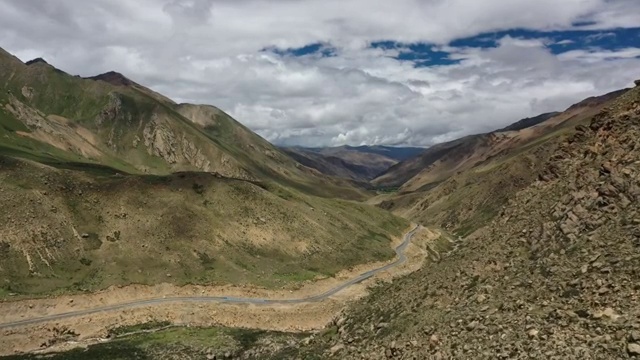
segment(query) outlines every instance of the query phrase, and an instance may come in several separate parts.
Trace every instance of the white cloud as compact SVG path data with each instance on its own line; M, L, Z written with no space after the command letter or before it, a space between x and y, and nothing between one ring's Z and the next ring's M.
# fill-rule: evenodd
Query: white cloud
M633 27L640 23L640 4L634 0L485 0L379 0L206 0L136 1L114 0L60 0L52 3L35 0L6 0L0 13L0 46L26 60L40 55L67 72L88 76L113 69L179 101L216 104L273 142L288 144L323 145L378 143L426 145L475 132L489 130L537 113L561 109L580 99L629 85L640 63L637 47L612 52L596 49L575 50L557 57L544 47L551 40L502 37L495 48L480 49L447 46L454 39L503 29L524 28L543 30L568 29L577 21L591 24L587 28ZM402 49L372 49L367 45L376 40L435 43L459 64L422 68L394 59ZM299 47L318 42L335 48L335 56L326 58L314 54L302 57L282 56L261 49Z

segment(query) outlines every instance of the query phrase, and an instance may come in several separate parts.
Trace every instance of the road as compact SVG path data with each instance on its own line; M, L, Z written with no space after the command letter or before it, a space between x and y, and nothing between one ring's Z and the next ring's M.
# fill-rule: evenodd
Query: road
M378 268L367 271L322 293L304 298L294 299L271 299L238 297L218 296L191 296L155 298L131 301L126 303L116 304L98 307L92 309L80 310L27 319L0 324L0 330L29 325L31 325L106 312L110 312L154 305L170 303L222 303L245 304L263 305L286 304L297 304L318 302L326 299L349 287L368 279L381 272L403 264L407 259L405 251L413 236L420 227L417 226L404 235L403 242L394 249L398 257L392 262Z

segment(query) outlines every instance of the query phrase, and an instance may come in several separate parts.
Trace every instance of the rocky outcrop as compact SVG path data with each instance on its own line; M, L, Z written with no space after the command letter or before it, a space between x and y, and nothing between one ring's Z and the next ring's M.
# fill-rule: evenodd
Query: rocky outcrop
M158 118L154 116L145 127L143 131L143 135L144 143L149 154L160 157L170 164L175 164L178 162L177 147L177 140L175 135L169 127L159 122Z
M96 117L95 121L97 126L101 126L106 123L115 121L119 117L122 112L122 101L118 95L114 93L110 93L108 103Z

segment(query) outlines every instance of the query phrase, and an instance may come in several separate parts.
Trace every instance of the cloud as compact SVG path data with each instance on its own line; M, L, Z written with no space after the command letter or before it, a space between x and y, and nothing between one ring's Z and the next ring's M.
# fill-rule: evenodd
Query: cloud
M97 0L93 1L59 0L53 5L35 0L6 0L0 13L0 46L26 60L40 56L66 72L88 76L114 69L176 100L217 105L271 141L288 145L393 144L427 145L472 133L490 130L528 116L565 107L584 98L629 85L640 65L638 47L628 46L618 49L576 48L577 39L556 42L544 32L586 28L605 34L617 27L633 27L640 23L640 4L632 0L538 0L398 0L393 2L365 0L184 0L158 1ZM518 28L543 32L534 38L511 35L491 36L492 32ZM487 41L453 46L450 41L483 34ZM571 44L570 50L555 55L548 47L554 44ZM419 48L410 44L428 44L429 49L417 55ZM388 40L390 46L370 47L372 43Z

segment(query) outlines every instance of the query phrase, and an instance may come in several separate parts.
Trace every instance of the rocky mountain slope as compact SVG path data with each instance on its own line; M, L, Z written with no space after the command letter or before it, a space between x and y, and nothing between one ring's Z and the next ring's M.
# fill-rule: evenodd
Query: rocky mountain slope
M401 186L397 193L382 195L373 200L383 207L416 221L441 227L463 236L484 225L498 214L503 205L518 191L526 187L536 179L536 175L557 145L566 134L570 133L575 125L587 123L592 117L617 98L624 90L602 96L591 98L572 106L564 112L558 114L534 126L517 131L499 132L471 136L447 144L437 145L441 150L428 149L425 153L434 155L431 159L421 156L423 160L431 160L431 164Z
M379 187L401 187L402 191L408 192L426 188L432 186L456 173L467 170L504 153L525 146L558 130L562 126L570 127L598 112L604 103L624 93L626 89L587 99L572 106L562 113L549 113L521 120L505 128L488 133L468 136L448 142L435 145L427 149L419 155L408 159L393 166L373 180L372 184Z
M458 249L405 278L377 287L372 295L355 303L324 332L298 343L294 358L323 354L319 358L364 359L621 359L640 357L640 286L638 282L640 260L640 87L624 94L600 112L586 125L578 125L572 135L563 140L542 167L537 180L514 197L488 226L464 240Z
M579 124L558 143L536 173L536 180L514 196L487 226L448 249L444 249L421 269L405 277L374 287L370 296L354 302L325 329L302 339L291 336L283 342L266 333L252 337L251 347L227 354L240 359L609 359L632 359L640 357L640 286L638 282L640 263L640 86L624 94L599 111L586 125ZM92 354L107 350L125 354L126 350L120 342L93 347ZM157 346L158 351L169 358L178 358L183 350ZM199 355L212 357L216 350L204 351Z
M87 79L71 76L38 59L26 64L0 49L0 168L0 298L39 296L63 292L92 291L113 285L171 283L227 284L234 283L273 287L292 286L302 281L329 276L346 267L395 256L389 242L408 228L408 222L387 212L349 200L365 198L366 192L347 181L330 177L303 166L217 108L206 105L179 104L114 72Z
M400 161L410 158L425 150L421 148L408 147L370 146L360 146L356 147L348 146L342 146L338 147L314 148L295 147L283 148L285 152L302 164L315 169L325 174L354 180L362 182L368 182Z

